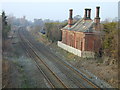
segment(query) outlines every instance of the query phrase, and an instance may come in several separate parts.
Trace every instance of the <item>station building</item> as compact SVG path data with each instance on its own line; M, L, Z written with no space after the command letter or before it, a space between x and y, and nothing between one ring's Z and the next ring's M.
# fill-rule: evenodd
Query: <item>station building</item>
M58 46L68 51L69 52L70 52L81 57L94 57L95 53L99 51L101 47L101 36L100 19L99 15L100 11L100 7L98 5L96 8L96 16L93 21L91 18L91 9L87 8L85 10L84 16L83 18L79 20L73 25L73 19L72 17L73 11L71 8L69 11L69 15L68 24L64 27L60 30L62 30L62 41L58 41Z

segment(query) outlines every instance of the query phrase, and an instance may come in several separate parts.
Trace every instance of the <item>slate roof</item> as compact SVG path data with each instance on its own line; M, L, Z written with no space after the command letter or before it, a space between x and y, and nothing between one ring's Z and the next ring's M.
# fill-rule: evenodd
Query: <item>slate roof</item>
M95 32L94 28L93 30L94 21L90 19L91 20L84 20L84 18L83 18L79 20L73 25L72 26L71 28L67 27L69 26L67 25L60 30L66 30L67 29L68 30L82 32Z

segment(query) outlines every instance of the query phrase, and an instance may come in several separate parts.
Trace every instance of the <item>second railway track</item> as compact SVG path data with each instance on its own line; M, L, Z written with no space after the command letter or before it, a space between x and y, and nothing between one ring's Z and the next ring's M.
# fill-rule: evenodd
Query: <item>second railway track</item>
M22 42L21 44L24 49L25 49L27 53L35 62L37 67L42 74L46 80L50 87L51 88L64 88L68 89L68 88L61 80L52 70L50 70L48 66L43 62L39 56L38 57L36 53L32 48L31 50L31 45L30 47L28 43L27 45L27 42L25 38L23 38L25 37L21 35L19 31L18 32L19 36ZM44 72L39 64L39 63L43 63L41 64L44 65L46 67L47 71L49 71L50 72L53 77L54 75L54 81L52 81L50 78L52 77L48 77L48 75ZM39 59L40 62L38 62ZM56 81L58 82L53 82L55 81ZM59 87L58 85L59 83Z

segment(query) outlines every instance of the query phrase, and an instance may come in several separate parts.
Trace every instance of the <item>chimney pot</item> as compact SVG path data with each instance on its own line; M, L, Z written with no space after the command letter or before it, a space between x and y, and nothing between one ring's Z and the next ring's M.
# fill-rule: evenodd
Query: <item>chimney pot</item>
M73 18L72 17L73 9L70 9L69 12L69 16L68 23L68 27L71 27L72 26Z
M69 12L69 18L72 19L72 15L73 9L70 9Z
M91 9L86 8L85 11L84 19L87 20L87 19L91 19Z
M99 11L100 7L98 5L96 8L96 17L99 18Z
M88 16L90 20L91 18L91 9L89 9L89 11Z
M87 19L87 9L85 9L84 19Z

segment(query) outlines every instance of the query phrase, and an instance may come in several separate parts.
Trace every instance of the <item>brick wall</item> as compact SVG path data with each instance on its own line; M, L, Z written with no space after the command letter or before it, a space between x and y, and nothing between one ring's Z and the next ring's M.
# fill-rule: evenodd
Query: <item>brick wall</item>
M84 44L83 46L84 43L84 39L83 41L85 34L81 32L72 31L66 30L62 30L62 41L63 43L75 48L80 50L84 50L83 47L84 49Z
M98 51L101 46L101 44L100 37L98 35L94 34L85 34L85 51Z
M83 49L84 51L84 44L83 46L84 42L84 38L85 34L81 32L76 32L76 48L82 51Z
M93 33L86 33L74 31L64 30L62 30L62 43L63 43L70 46L80 50L83 51L98 51L101 46L99 45L101 45L99 36Z

